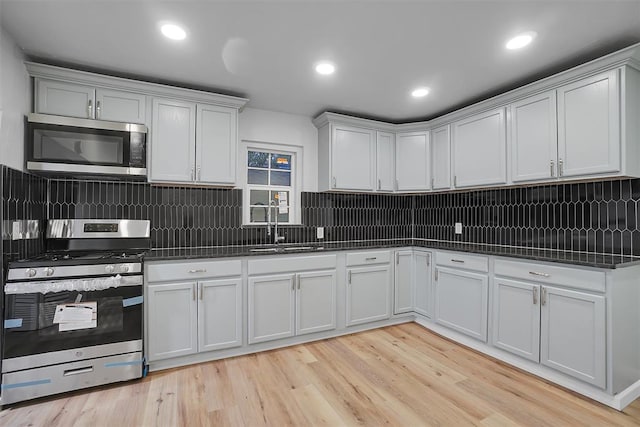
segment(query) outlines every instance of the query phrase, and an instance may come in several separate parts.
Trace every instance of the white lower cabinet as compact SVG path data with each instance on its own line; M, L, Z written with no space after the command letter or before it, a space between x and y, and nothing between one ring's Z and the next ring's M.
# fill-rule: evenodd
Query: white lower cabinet
M242 321L241 278L232 279L196 281L162 284L151 284L147 287L148 311L148 357L150 361L165 359L207 351L239 346L243 343L241 329Z
M335 329L336 325L336 277L335 270L330 270L268 276L249 277L249 301L248 305L249 315L249 344L285 338L293 336Z
M419 314L432 318L433 316L433 293L432 270L432 253L420 251L414 251L413 264L414 298L414 311Z
M389 264L359 267L347 267L347 293L346 298L347 316L346 325L349 326L380 320L389 319L391 312L390 296L391 292L391 277Z
M394 294L394 314L399 314L414 311L414 297L413 260L413 250L403 250L395 253L395 258L396 262L395 269Z

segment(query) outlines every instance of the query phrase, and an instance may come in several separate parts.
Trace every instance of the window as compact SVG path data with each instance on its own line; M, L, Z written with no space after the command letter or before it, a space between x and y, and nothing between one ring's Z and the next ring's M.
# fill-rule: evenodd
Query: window
M245 191L243 193L243 212L245 224L265 224L270 218L273 223L277 219L280 224L292 224L299 223L299 191L297 163L301 151L301 147L284 146L272 144L247 143L244 146L245 159L244 166Z

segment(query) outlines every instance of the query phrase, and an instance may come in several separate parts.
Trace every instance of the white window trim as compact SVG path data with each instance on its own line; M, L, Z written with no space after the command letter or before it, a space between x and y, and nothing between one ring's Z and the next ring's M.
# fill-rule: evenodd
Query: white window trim
M247 179L248 162L247 151L255 151L272 152L292 155L292 162L294 166L292 169L292 180L293 188L290 192L290 204L292 207L289 212L290 216L290 222L282 224L287 226L292 225L301 225L301 199L302 179L303 147L294 145L247 140L242 140L240 144L239 162L238 169L240 171L238 183L243 191L242 215L243 221L243 226L249 226L264 227L264 224L250 223L249 200L249 195ZM277 188L277 186L273 186L270 188Z

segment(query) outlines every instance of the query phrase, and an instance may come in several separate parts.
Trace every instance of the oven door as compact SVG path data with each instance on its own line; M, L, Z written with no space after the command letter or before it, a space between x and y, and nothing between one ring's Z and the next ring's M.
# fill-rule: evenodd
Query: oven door
M146 134L129 130L125 127L133 125L114 124L116 128L123 125L123 129L109 129L82 127L74 125L74 120L83 123L87 121L82 119L60 118L67 120L70 124L55 124L36 122L28 122L27 163L27 168L33 171L84 174L111 175L146 175Z
M141 340L143 332L143 296L142 275L79 280L63 280L23 283L8 283L5 287L3 360L45 353L137 340ZM22 287L25 292L19 292Z

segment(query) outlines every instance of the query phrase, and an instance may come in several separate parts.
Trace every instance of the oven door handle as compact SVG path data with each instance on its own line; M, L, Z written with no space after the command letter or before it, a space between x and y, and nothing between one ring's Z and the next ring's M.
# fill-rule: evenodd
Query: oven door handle
M40 293L45 294L51 292L76 291L99 291L105 289L132 286L139 286L143 285L143 275L121 276L112 276L84 279L64 279L51 281L21 282L11 282L5 284L5 294L19 294Z

